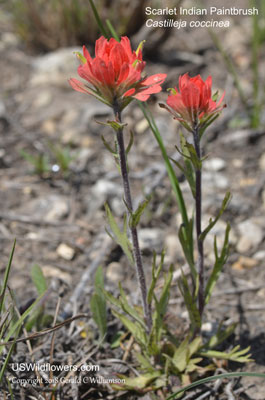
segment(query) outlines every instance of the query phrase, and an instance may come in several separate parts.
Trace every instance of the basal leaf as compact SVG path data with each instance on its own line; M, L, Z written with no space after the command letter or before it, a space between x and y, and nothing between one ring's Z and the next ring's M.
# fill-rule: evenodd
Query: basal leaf
M94 293L91 298L90 302L90 306L93 318L97 325L98 326L101 338L103 338L105 335L107 331L107 321L106 308L106 304L105 300L102 296L97 293Z
M132 334L135 339L137 343L146 348L148 341L148 339L144 328L142 328L140 324L138 322L134 322L132 321L123 314L120 313L112 309L112 311L113 315L119 319L122 323L129 331Z

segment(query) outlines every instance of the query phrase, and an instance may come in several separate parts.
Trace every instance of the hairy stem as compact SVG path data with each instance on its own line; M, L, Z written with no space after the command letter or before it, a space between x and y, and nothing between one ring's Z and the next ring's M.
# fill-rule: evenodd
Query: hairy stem
M152 326L152 322L151 307L147 303L147 289L146 282L143 265L142 258L140 250L138 237L137 228L132 226L130 229L132 240L134 261L137 274L138 281L141 293L143 309L148 332L150 333ZM121 172L124 191L124 196L127 207L128 216L132 215L133 209L132 198L131 193L128 172L125 147L123 136L123 130L121 127L116 133L116 138L118 147L119 161ZM121 123L121 114L120 110L114 107L114 111L115 117L117 122Z
M203 242L200 238L201 232L201 215L202 205L201 176L201 168L197 168L195 172L195 176L196 182L195 181L196 189L196 194L195 198L196 208L196 227L197 247L198 251L197 268L199 276L198 306L200 315L202 318L204 307L204 301L205 303L204 294L204 259ZM195 126L193 132L194 144L197 156L200 161L201 158L200 139L197 125Z

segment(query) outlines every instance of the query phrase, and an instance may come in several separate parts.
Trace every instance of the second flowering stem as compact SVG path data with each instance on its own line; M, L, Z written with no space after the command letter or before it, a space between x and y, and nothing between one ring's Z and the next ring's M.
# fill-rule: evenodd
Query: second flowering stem
M151 308L147 301L147 288L142 259L139 243L137 229L135 226L130 226L130 230L131 234L133 249L133 254L136 271L141 293L143 309L147 327L148 332L150 333L152 326L152 321ZM123 136L123 129L121 128L116 131L116 137L118 150L119 162L121 173L124 191L124 196L129 216L133 213L133 208L132 199L129 180L127 163L126 154ZM114 108L114 112L116 120L120 125L121 122L121 110Z
M203 241L200 236L202 232L201 229L201 223L202 201L202 194L201 185L202 177L201 166L196 168L195 175L195 186L196 220L196 227L197 247L198 253L197 266L199 277L198 305L200 316L202 317L204 306L205 301L204 296L204 258ZM194 126L193 133L194 145L197 156L199 163L201 162L201 156L200 141L199 130L197 124Z

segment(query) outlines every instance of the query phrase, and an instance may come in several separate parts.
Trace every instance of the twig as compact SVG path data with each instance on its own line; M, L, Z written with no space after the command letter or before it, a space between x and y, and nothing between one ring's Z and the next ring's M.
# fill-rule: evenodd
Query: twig
M54 331L59 329L65 325L72 322L73 321L80 318L88 318L88 314L79 314L77 315L72 317L68 319L63 322L58 324L55 326L54 327L45 329L40 332L37 332L33 334L23 338L18 339L5 342L5 341L0 342L0 346L4 346L11 345L14 343L18 343L21 342L38 338L43 336Z

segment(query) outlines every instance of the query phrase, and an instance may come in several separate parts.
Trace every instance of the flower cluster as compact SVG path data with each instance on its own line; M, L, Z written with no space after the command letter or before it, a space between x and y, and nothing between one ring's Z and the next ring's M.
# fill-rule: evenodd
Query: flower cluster
M171 89L171 93L168 97L167 102L167 106L161 105L163 107L173 114L174 118L182 122L188 123L192 130L195 126L201 125L206 121L208 121L209 117L213 116L220 112L225 106L221 104L224 97L224 93L218 103L212 99L212 78L210 75L204 82L200 75L190 78L187 73L184 75L179 77L179 89L175 88Z
M96 41L95 50L95 58L92 58L84 45L83 50L83 54L76 53L81 62L78 71L79 76L87 81L90 85L81 82L74 78L69 80L70 85L77 91L95 96L98 99L111 107L116 106L122 109L134 98L144 102L153 94L161 91L161 85L166 78L166 74L156 74L149 77L141 77L146 63L142 60L142 50L143 42L141 42L136 51L132 51L130 42L127 37L122 37L120 43L112 37L109 41L102 36Z

